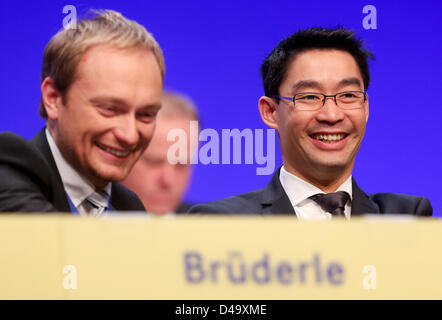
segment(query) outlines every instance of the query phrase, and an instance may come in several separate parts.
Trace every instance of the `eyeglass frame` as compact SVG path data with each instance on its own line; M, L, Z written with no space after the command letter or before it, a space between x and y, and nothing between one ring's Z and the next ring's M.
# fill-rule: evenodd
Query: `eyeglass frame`
M336 106L344 110L352 110L350 109L342 108L337 102L337 95L345 93L350 93L354 92L363 93L364 97L364 99L361 105L367 100L368 95L366 91L352 90L351 91L347 91L339 92L333 95L327 95L322 93L316 92L304 92L296 93L292 98L278 95L272 95L273 98L286 99L284 100L292 101L295 108L296 106L295 99L297 95L306 94L314 94L321 95L325 98L322 99L322 105L315 109L304 110L307 111L315 111L321 109L325 104L326 99L329 98L333 98L334 102L335 102ZM356 109L358 108L354 108L352 109Z

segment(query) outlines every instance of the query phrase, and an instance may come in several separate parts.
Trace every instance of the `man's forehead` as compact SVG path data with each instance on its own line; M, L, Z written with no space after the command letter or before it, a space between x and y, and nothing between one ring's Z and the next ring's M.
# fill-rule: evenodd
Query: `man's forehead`
M113 73L116 75L121 74L122 71L127 73L134 72L139 72L140 70L137 64L131 67L134 70L127 70L128 62L131 63L139 63L141 57L144 62L146 58L155 62L156 69L149 72L150 73L158 72L160 79L161 77L159 67L151 50L143 47L139 47L119 48L111 45L99 44L100 45L95 45L88 49L83 53L76 66L75 73L76 81L85 78L88 80L94 80L93 78L101 76L101 82L109 77L109 73ZM112 78L108 80L113 80Z
M345 86L354 85L363 88L363 81L361 73L357 63L353 56L346 51L331 49L315 49L302 52L296 55L289 64L286 73L285 82L289 81L288 85L295 90L307 87L336 86Z
M291 89L297 91L304 89L311 88L318 88L320 89L330 84L336 87L342 87L342 88L351 86L361 89L363 88L363 84L362 80L358 77L349 77L347 78L342 78L332 79L326 83L323 83L326 81L319 81L312 79L301 79L295 82L294 83Z
M300 60L311 57L316 60L319 57L325 57L332 58L336 56L337 56L342 59L346 58L350 58L351 59L356 63L356 61L352 55L349 51L343 49L327 48L317 48L313 49L309 49L303 50L293 55L290 62L291 63L295 62L296 60Z
M96 62L93 60L97 59L102 61L101 56L105 55L124 56L131 55L135 53L141 55L153 55L153 51L148 48L143 46L130 47L124 48L120 48L114 45L105 44L105 43L103 44L97 44L90 47L84 52L82 54L79 63Z
M182 129L186 131L190 131L190 122L195 120L193 118L184 116L176 115L171 116L169 115L164 115L162 114L162 110L160 110L157 117L156 130L156 131L163 132L167 132L174 129Z

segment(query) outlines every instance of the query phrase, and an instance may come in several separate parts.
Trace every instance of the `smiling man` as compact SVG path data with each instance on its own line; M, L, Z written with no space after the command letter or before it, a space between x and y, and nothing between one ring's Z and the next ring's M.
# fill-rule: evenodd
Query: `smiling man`
M284 165L274 174L273 178L265 189L193 207L189 212L210 213L284 214L292 214L303 220L326 220L336 216L344 217L348 219L352 216L377 213L398 213L431 216L432 208L427 198L389 193L380 193L367 196L357 185L352 175L355 158L361 144L369 116L369 100L366 92L370 80L368 63L371 53L362 47L362 42L354 37L353 32L342 28L338 29L310 28L296 33L283 40L276 46L265 60L261 68L265 94L259 101L259 110L264 123L278 132Z
M111 210L127 211L131 210L144 211L142 203L134 193L117 183L125 178L148 145L153 135L157 113L160 109L164 74L164 59L160 48L152 36L144 27L114 11L103 11L92 18L78 23L75 29L62 30L53 37L45 48L42 71L40 115L46 120L46 126L30 142L11 133L0 134L0 211L41 212L71 212L83 215L101 215Z

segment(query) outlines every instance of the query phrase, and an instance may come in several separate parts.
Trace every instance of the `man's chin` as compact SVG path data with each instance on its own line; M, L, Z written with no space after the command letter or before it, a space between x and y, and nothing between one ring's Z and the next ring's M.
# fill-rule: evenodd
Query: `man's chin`
M105 185L110 182L120 182L124 180L127 176L129 172L128 170L121 169L117 170L113 169L114 170L99 170L95 171L95 180L100 182Z
M176 202L176 198L169 197L165 196L159 196L157 197L150 198L145 200L149 202L149 208L151 208L150 212L155 213L169 213L174 211L175 206Z
M319 161L312 161L313 166L315 170L323 173L337 173L341 171L346 170L347 167L348 169L349 163L346 161L341 160L343 159L328 159L325 162L323 158Z

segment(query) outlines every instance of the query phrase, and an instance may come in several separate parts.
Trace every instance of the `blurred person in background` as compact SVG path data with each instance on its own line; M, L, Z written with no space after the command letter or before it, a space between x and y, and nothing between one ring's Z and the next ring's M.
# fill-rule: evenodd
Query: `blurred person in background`
M190 207L188 203L183 203L183 199L189 184L191 178L192 168L190 164L190 157L198 150L192 150L190 140L191 133L190 128L191 121L198 121L198 117L197 110L193 102L188 98L180 94L169 92L164 92L162 100L162 108L157 117L156 128L152 139L149 146L123 183L128 188L132 190L139 196L148 212L156 214L179 213L187 212ZM187 140L186 147L187 151L183 160L175 164L168 160L168 152L171 146L176 143L175 139L168 138L169 133L173 133L173 130L178 130L185 134Z

